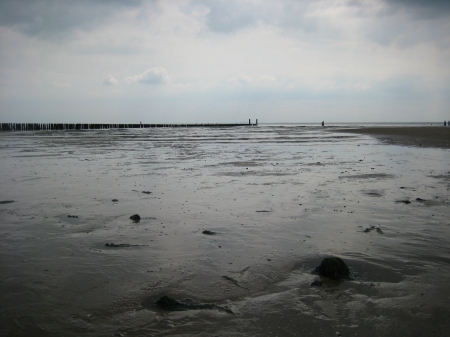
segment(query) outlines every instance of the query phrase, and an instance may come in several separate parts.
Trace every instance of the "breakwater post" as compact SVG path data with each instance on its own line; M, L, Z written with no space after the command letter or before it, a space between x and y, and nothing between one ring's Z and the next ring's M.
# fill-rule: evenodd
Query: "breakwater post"
M248 124L244 123L215 123L175 124L103 124L95 123L97 124L81 123L0 123L0 131L54 131L77 130L97 130L116 129L139 128L150 128L173 127L227 127L250 126L258 126L258 121L256 118L256 124L251 124L251 120L250 118Z

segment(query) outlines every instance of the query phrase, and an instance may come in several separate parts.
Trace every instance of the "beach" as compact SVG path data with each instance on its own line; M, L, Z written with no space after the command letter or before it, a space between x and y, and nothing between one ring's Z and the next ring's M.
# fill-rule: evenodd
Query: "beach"
M339 130L343 132L365 134L377 137L388 143L401 145L412 146L434 147L445 148L450 148L450 127L428 126L392 127L369 127L371 126L362 128Z
M332 127L289 125L261 125L257 127L218 128L173 128L8 132L0 132L0 302L0 336L425 336L446 336L450 327L450 223L448 127ZM352 278L337 282L311 273L328 256L341 257L350 268ZM166 311L154 303L163 296L210 305L209 309ZM321 280L322 286L309 286L315 280ZM139 223L129 219L139 213Z

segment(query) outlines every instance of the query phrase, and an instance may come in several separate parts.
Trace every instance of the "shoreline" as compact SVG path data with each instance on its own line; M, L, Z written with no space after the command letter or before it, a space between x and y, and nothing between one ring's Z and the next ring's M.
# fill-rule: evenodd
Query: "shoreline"
M336 132L361 134L373 136L388 144L397 145L423 147L432 147L450 149L450 127L364 127L362 128L357 128L336 130L332 130Z

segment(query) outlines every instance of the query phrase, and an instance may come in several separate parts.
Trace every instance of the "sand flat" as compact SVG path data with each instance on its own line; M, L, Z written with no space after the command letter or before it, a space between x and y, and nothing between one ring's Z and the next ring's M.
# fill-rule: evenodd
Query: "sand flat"
M417 126L413 127L363 127L355 129L333 130L334 131L350 133L354 133L372 135L390 144L405 145L420 146L431 147L450 148L450 127L446 127L432 126L428 127L422 126Z
M344 336L444 335L450 329L448 304L450 275L449 176L450 159L447 149L388 145L365 135L331 133L320 127L298 127L286 125L230 129L163 129L0 133L0 202L0 240L0 335L25 336L212 336L335 336L337 331ZM323 279L323 287L311 287L310 283L320 277L310 272L323 258L331 255L341 257L350 266L354 279L339 283ZM234 315L218 310L195 310L183 312L165 312L150 304L163 295L230 308ZM32 151L43 156L17 157L20 153ZM139 224L129 219L134 213L141 216ZM204 229L217 234L205 236Z

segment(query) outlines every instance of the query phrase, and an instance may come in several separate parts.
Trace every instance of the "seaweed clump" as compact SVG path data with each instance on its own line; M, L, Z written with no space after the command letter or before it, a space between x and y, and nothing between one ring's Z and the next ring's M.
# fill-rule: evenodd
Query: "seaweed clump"
M154 303L162 309L168 311L175 311L198 310L207 310L216 309L227 313L232 314L234 313L226 306L221 306L213 304L196 302L190 299L187 299L179 301L172 298L168 296L163 296Z
M334 280L338 281L342 279L348 279L350 274L349 268L346 264L341 258L335 257L330 257L323 259L320 265L313 270L321 276L327 277Z
M217 233L212 231L207 230L203 230L202 233L206 235L214 235Z

